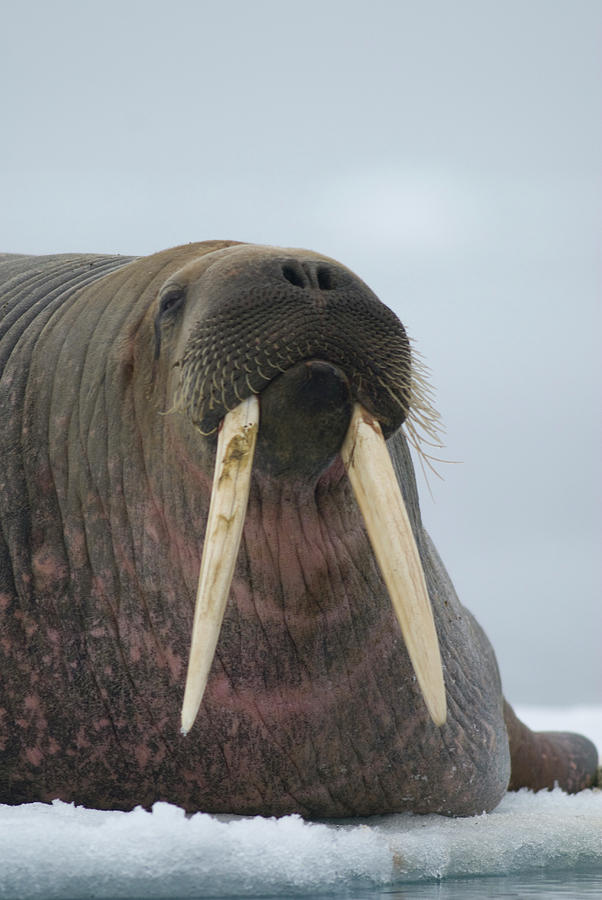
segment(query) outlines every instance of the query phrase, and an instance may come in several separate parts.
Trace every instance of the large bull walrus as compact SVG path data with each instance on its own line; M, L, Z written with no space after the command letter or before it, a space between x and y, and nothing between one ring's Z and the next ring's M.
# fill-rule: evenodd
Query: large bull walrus
M472 615L464 609L421 522L413 470L404 433L429 414L403 325L352 271L314 252L220 242L184 245L146 258L82 255L0 256L0 661L0 802L12 804L58 798L97 808L126 809L164 799L191 811L343 817L405 811L465 816L494 808L508 787L581 789L594 782L597 760L594 745L576 734L530 732L503 700L494 652Z

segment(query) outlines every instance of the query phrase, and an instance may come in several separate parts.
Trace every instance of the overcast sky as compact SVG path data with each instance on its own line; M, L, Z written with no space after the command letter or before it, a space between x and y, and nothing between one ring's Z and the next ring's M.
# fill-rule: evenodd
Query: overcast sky
M601 101L602 2L577 0L456 0L452 2L261 2L25 2L3 4L0 149L0 250L20 252L99 251L143 254L188 241L223 238L310 248L332 255L359 273L404 322L430 367L447 433L446 458L462 463L439 466L445 480L430 479L434 502L422 482L423 514L465 604L477 614L498 652L507 697L516 702L560 703L601 702L601 366L600 239L602 132Z

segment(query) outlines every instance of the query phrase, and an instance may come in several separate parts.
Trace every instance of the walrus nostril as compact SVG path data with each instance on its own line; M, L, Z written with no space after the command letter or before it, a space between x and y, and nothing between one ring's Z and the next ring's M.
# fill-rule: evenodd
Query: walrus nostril
M299 262L295 260L290 260L282 265L282 273L285 279L294 286L305 289L309 288L324 291L333 290L336 286L336 279L334 271L330 266L322 264L317 265L313 262Z
M332 270L326 266L319 266L316 273L318 286L323 291L335 289L335 285Z
M285 279L293 285L297 287L304 288L308 286L308 280L301 266L297 263L290 262L283 265L282 269L282 273Z

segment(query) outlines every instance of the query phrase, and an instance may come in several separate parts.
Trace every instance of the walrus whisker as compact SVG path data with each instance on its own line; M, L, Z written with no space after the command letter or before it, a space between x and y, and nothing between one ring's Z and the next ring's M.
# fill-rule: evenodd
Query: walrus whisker
M259 375L264 381L268 382L272 380L272 376L268 376L264 375L260 367L259 363L257 363L256 366L256 370Z
M435 462L447 462L447 460L442 460L431 456L424 451L421 436L417 434L410 423L404 423L403 428L409 444L416 452L422 473L430 495L433 500L434 496L429 479L427 469L439 479L443 481L443 476L437 470L432 463Z
M285 371L282 367L278 365L273 363L269 356L266 356L266 361L269 366L277 371L281 372Z
M195 424L196 429L202 436L206 437L210 436L214 434L218 431L219 427L219 423L211 428L207 429L203 429L199 424Z
M160 410L158 411L158 415L163 416L168 416L174 414L178 412L182 412L182 407L176 404L175 399L172 404L168 409Z

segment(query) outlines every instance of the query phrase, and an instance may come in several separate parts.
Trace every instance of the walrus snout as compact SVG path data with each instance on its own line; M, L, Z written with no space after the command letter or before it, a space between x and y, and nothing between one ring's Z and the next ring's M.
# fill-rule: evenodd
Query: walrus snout
M185 338L177 364L180 378L176 393L176 407L186 412L196 427L206 435L216 430L227 412L252 394L259 394L275 379L305 360L319 359L329 362L346 374L354 397L378 419L386 438L402 424L409 412L412 384L409 340L401 322L356 275L337 263L305 251L264 250L260 253L235 247L216 255L217 259L188 286ZM181 286L186 280L186 274L177 273L172 280ZM164 288L161 296L171 298L171 293Z

